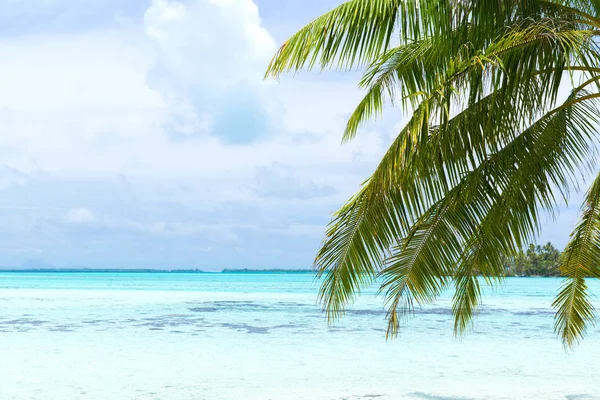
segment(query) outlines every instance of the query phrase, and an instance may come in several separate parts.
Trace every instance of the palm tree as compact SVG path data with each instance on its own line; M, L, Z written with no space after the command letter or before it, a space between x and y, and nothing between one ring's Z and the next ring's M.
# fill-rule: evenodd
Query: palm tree
M600 35L600 0L350 0L311 22L286 41L271 61L265 76L275 78L286 72L334 67L341 69L366 68L359 85L366 93L348 120L342 141L351 141L365 122L380 115L390 105L413 113L363 187L334 215L314 264L323 280L319 296L330 319L338 318L364 286L380 281L388 310L388 336L396 336L402 319L417 304L431 303L444 290L454 285L453 309L455 334L465 334L481 300L481 284L496 285L504 276L503 260L514 255L539 234L541 212L556 213L558 204L594 169L600 111L597 102L600 97L600 50L597 39ZM560 271L567 278L553 304L556 310L555 329L568 349L580 340L596 316L586 285L586 277L600 277L600 174L587 192L580 219L566 248Z

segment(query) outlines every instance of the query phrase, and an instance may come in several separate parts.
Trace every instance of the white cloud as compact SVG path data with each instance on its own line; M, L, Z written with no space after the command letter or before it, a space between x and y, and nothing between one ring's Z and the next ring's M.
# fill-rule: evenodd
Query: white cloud
M71 223L82 224L94 222L96 221L96 217L92 211L86 208L75 208L68 211L66 217L67 221Z
M6 189L11 188L17 186L22 186L26 184L29 178L27 174L21 171L6 165L0 167L0 189Z
M108 161L121 153L119 149L144 138L162 120L161 111L165 106L162 97L147 87L145 77L151 58L145 46L133 46L126 44L133 35L129 32L88 32L73 36L29 37L0 41L0 50L7 58L7 62L0 64L0 128L3 133L1 145L9 149L6 153L7 162L25 171L32 170L32 158L43 169L62 173L77 170L85 174L120 167Z
M222 180L230 187L240 186L249 178L247 170L278 161L295 169L354 164L354 149L369 156L381 153L381 143L374 134L354 145L341 147L339 141L342 127L358 96L353 84L285 80L280 85L262 80L262 74L277 45L262 25L256 5L251 0L193 0L186 2L155 0L150 6L137 27L51 36L25 36L0 42L0 50L6 57L0 67L0 128L3 133L0 149L6 155L5 162L27 173L39 169L56 175L83 178L107 176L123 173L133 177L173 179ZM298 137L308 133L313 139L298 143Z
M31 34L0 39L0 51L5 56L0 66L0 155L9 166L0 172L1 208L5 215L3 229L9 233L8 225L16 226L8 237L15 247L35 236L46 256L59 253L55 240L63 240L66 249L78 240L101 253L101 245L92 241L101 237L106 246L125 246L115 238L120 232L143 247L147 240L195 241L200 237L210 237L209 243L195 243L195 248L211 248L211 254L233 241L250 242L245 248L261 247L261 241L283 240L275 228L318 243L322 236L318 228L369 173L384 149L385 141L377 131L369 129L350 145L339 146L345 119L360 97L353 82L317 80L304 76L301 80L263 81L262 74L277 46L261 20L257 6L250 0L154 0L138 18L124 25L112 24L109 29L77 30L58 35ZM299 242L275 244L287 252ZM13 210L24 205L32 208L16 214Z
M144 16L145 33L152 40L158 56L149 76L150 85L160 91L169 105L171 112L171 123L167 126L173 134L187 137L213 133L226 141L246 143L266 133L259 130L268 128L263 121L265 110L263 92L267 85L263 84L260 79L269 59L276 47L272 38L261 23L256 5L250 0L197 0L186 3L166 0L154 0ZM238 120L245 119L260 126L244 126L231 120L233 116Z
M285 199L299 198L300 199L307 199L332 195L335 191L332 185L320 184L310 179L302 179L296 175L291 167L276 162L269 166L261 166L256 168L255 177L255 191L261 197L271 197Z

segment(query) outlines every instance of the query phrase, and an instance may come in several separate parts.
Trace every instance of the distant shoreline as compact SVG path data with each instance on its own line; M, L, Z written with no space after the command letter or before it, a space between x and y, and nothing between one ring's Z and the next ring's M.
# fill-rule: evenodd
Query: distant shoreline
M14 269L0 269L0 273L87 273L154 273L177 274L311 274L315 272L310 269L302 270L264 269L260 270L242 269L225 269L221 271L206 271L198 269L174 269L170 270L156 269L104 269L82 268L71 269L69 268L52 268L30 269Z
M65 273L123 273L142 274L146 273L163 274L206 274L210 275L221 274L240 274L269 274L273 275L298 274L315 274L315 271L311 269L292 269L288 270L280 269L224 269L221 271L206 271L198 269L174 269L170 270L154 269L108 269L76 268L72 269L66 268L55 268L25 269L11 268L13 269L0 269L0 273L54 273L58 274ZM536 275L508 275L504 278L560 278L560 276Z

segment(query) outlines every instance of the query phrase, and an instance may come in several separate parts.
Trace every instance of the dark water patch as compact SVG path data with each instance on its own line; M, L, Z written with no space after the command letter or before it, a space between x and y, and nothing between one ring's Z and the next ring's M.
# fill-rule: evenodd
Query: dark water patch
M74 325L58 325L56 326L50 327L49 326L48 331L55 332L71 332L75 331L78 326Z
M488 314L499 313L510 313L510 310L503 308L497 308L482 306L480 310L486 312L490 313Z
M204 318L200 317L196 317L186 314L169 314L150 318L144 318L141 323L136 326L162 328L169 327L192 326L190 325L199 326L204 326Z
M205 313L216 312L220 310L216 307L191 307L193 308L189 308L188 307L189 311L197 313Z
M442 396L434 395L422 392L413 392L408 395L424 400L475 400L474 398L458 396Z
M272 309L272 307L263 304L257 303L250 301L211 301L213 302L191 303L187 303L197 305L189 310L196 312L207 312L230 311L261 310L265 310Z
M452 309L448 307L436 307L432 308L427 308L416 310L413 312L417 315L436 315L451 316L453 313ZM503 313L509 313L510 311L506 309L500 308L492 308L483 306L476 311L476 315L491 315Z
M308 326L308 324L300 324L289 323L285 324L275 325L269 328L273 329L292 329L303 328Z
M163 328L167 325L161 322L148 322L146 323L142 323L137 326L150 327L150 329L155 328Z
M452 315L452 310L449 308L437 307L439 308L432 308L417 310L415 310L415 314L432 315Z
M90 325L95 325L104 324L108 322L109 321L96 319L92 319L90 320L83 320L82 323Z
M162 320L170 319L178 319L187 318L191 317L187 314L162 314L164 315L160 315L153 317L142 318L144 320L164 319Z
M383 316L387 315L387 311L362 309L363 310L346 310L346 314L350 315L367 316Z
M278 325L275 325L269 328L274 329L283 329L298 328L299 326L300 325L290 324L282 324Z
M438 315L448 316L452 315L452 310L449 308L437 307L439 308L430 308L414 310L415 315ZM381 316L385 317L387 314L386 310L360 309L349 309L351 310L346 310L346 314L350 315L361 316ZM444 319L443 322L447 322Z
M17 318L19 319L14 319L0 322L0 326L28 326L37 327L48 323L48 321L34 319L24 318Z
M356 328L345 326L335 326L333 327L329 327L327 328L328 332L334 333L337 332L364 332L367 330L363 328Z
M514 315L521 316L553 316L554 312L550 310L535 310L531 309L533 310L523 311L519 311L513 312Z
M241 332L245 331L250 334L269 334L269 327L262 327L249 325L244 323L240 324L230 323L220 323L219 326L235 330Z
M520 328L519 327L519 331L524 332L539 332L540 328L534 327L528 327L524 326ZM546 327L545 327L541 330L545 330L548 328Z
M576 394L572 395L567 395L564 397L568 400L600 400L600 396L598 396L587 394Z
M415 314L433 315L437 315L450 316L454 314L451 308L441 307L437 307L433 308L430 308L418 310L415 311ZM491 315L506 312L509 310L498 308L480 307L476 312L477 315Z
M167 328L178 328L187 326L192 327L200 327L213 326L204 322L204 318L196 317L192 317L188 315L180 316L182 315L177 316L169 315L171 316L166 316L151 318L144 318L140 324L135 325L135 326L148 328L150 330L161 330Z
M150 327L149 330L154 331L160 331L165 330L161 327Z
M309 304L304 303L290 302L277 302L276 304L280 306L287 307L304 307L308 305Z

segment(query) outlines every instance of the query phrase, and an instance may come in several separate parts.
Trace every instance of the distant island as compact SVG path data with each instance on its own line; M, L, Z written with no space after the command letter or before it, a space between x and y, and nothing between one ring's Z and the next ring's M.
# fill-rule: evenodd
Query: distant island
M542 246L532 244L525 250L520 251L515 257L505 259L504 264L506 276L515 276L526 277L530 276L553 277L561 276L559 267L562 254L554 245L549 242ZM258 270L248 269L224 269L221 273L240 274L311 274L315 271L311 269L294 269L290 270L282 269L262 269Z
M75 266L63 268L57 267L37 261L28 261L20 267L0 267L0 272L15 272L70 273L168 273L209 274L213 273L234 274L314 274L314 269L251 269L245 268L241 269L227 268L219 272L211 272L198 269L132 269L90 268L82 266ZM504 265L506 276L531 276L554 277L560 276L559 266L562 253L549 242L542 246L531 244L527 249L519 252L516 256L504 259Z
M524 251L520 251L516 256L505 260L505 270L507 276L533 276L556 277L561 275L559 267L561 258L563 253L556 248L549 242L542 246L532 244Z
M73 267L67 268L51 267L29 268L25 267L19 268L4 268L0 267L0 272L9 272L20 273L24 272L45 273L171 273L175 274L180 273L219 274L219 273L230 274L305 274L315 273L312 269L246 269L224 269L221 271L206 271L199 269L123 269L101 268Z
M55 268L53 267L49 268L0 268L0 272L33 272L56 273L211 273L198 269L132 269L92 268Z
M313 274L315 270L309 269L223 269L220 273L233 274Z

